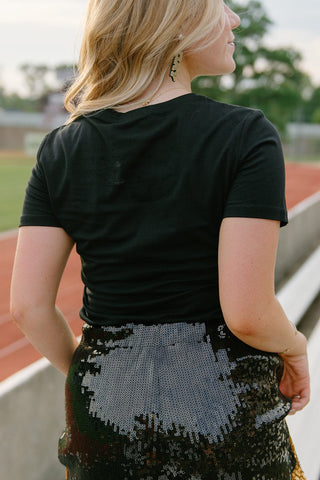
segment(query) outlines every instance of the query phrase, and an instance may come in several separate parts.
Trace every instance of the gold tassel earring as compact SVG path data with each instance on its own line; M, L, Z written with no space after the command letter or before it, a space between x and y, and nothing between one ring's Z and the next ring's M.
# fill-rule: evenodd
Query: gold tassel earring
M180 52L173 58L172 63L170 69L169 75L172 81L176 83L176 79L179 68L181 62L183 57L183 54L184 53Z

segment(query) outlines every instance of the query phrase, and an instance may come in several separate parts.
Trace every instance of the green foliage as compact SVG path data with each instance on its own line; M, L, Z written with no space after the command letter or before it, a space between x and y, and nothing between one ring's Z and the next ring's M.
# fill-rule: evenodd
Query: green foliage
M269 49L263 43L264 37L272 23L268 17L260 1L250 0L244 6L235 1L231 0L227 4L241 17L241 26L235 31L236 41L236 46L235 58L237 66L235 71L227 77L200 77L193 82L193 90L220 101L262 109L268 117L280 130L284 132L287 121L304 120L303 115L305 99L311 88L311 82L309 77L298 68L301 60L301 54L293 49L287 48Z
M320 123L320 107L318 107L314 112L312 117L312 121L315 123Z
M304 117L307 121L310 121L316 123L320 123L320 87L314 89L309 99L305 102L304 107L303 113Z
M51 90L47 82L47 75L51 69L46 65L41 64L39 65L28 64L24 64L20 66L20 70L24 75L26 84L29 90L29 97L33 99L38 99L46 94Z
M0 86L0 109L9 110L16 110L28 112L33 112L39 110L39 101L35 99L27 98L22 98L16 93L11 94L7 94L4 89Z
M9 110L13 110L29 112L37 112L42 111L47 98L50 93L55 91L64 90L72 78L77 68L67 64L62 64L52 67L44 65L25 64L20 66L20 71L24 77L24 81L28 91L26 96L21 96L16 93L8 94L3 87L0 86L0 109Z

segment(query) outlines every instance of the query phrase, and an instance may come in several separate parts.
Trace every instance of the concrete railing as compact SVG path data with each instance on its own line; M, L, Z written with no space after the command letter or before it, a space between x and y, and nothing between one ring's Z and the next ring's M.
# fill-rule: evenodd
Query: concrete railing
M0 383L0 480L61 480L65 479L64 469L57 460L57 450L58 438L64 428L64 376L60 373L44 358L27 367Z
M307 480L320 480L320 449L319 445L320 417L319 401L320 397L320 380L319 375L320 353L319 344L320 346L320 318L318 324L313 332L308 343L309 360L311 381L311 401L303 411L288 417L288 423L292 438L302 467L306 475Z
M311 383L312 387L310 404L303 410L293 417L289 415L288 420L289 428L302 466L308 480L320 480L320 455L319 442L320 420L319 400L320 396L320 380L319 373L320 351L319 347L320 341L320 317L318 323L313 331L308 342L308 348L310 368ZM320 245L296 273L277 294L277 296L288 317L297 326L300 320L319 292L320 290Z
M306 199L293 208L289 212L289 221L288 225L281 229L277 257L275 277L276 283L280 281L290 273L293 267L300 264L310 252L319 245L320 239L320 192L319 192Z
M320 291L320 245L303 264L297 272L291 277L277 294L277 298L283 307L290 321L297 325L306 311L313 302Z

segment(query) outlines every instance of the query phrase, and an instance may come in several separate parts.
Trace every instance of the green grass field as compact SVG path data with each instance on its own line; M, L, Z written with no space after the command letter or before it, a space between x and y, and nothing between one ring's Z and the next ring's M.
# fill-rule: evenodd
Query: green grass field
M4 231L18 227L24 196L25 189L33 166L35 162L35 158L25 157L21 155L4 154L0 154L0 231Z

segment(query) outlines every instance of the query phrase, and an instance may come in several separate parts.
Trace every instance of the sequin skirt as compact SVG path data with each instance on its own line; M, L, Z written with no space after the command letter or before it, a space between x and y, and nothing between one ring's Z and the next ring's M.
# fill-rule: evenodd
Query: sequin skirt
M282 359L278 355L257 350L246 345L229 332L225 324L210 326L203 323L190 323L178 322L150 325L128 323L120 326L94 327L85 324L80 345L75 351L65 384L66 404L66 426L59 440L58 454L60 462L66 467L68 480L291 480L298 467L285 420L292 402L279 391L279 384L283 369Z

